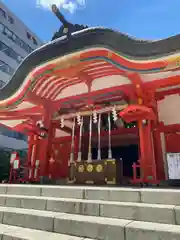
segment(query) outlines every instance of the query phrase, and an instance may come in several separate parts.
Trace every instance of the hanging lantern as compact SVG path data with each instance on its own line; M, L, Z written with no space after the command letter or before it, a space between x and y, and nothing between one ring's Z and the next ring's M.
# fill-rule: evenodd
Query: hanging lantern
M97 118L97 114L96 110L94 111L93 112L93 123L96 124L98 120Z
M80 125L81 125L81 118L80 114L77 114L77 124Z
M118 118L117 115L117 111L116 113L115 105L112 110L112 114L114 122L116 122Z
M64 126L64 119L62 117L60 120L60 127L63 128Z

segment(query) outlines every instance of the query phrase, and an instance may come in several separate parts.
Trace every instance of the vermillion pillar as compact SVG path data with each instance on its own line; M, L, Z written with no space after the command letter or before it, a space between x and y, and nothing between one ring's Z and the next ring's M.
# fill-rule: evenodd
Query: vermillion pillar
M48 137L44 139L39 139L38 144L38 158L40 161L40 176L47 177L49 176L49 161L51 157L52 145L53 140L54 136L54 130L53 125L50 124L48 130Z
M28 137L28 145L29 143L28 150L28 164L27 162L28 169L28 173L27 180L31 180L30 181L34 179L34 168L36 160L37 153L38 147L38 138L36 134L33 134Z
M160 131L157 129L153 131L153 135L154 151L156 163L157 175L157 179L160 180L165 180L164 162L163 157L162 147L161 142Z
M39 167L40 167L38 175L42 177L48 177L49 175L49 170L48 172L49 165L49 161L51 154L52 146L52 142L54 135L54 130L53 125L51 121L51 118L52 114L50 109L46 108L46 110L44 107L43 120L42 118L43 126L46 130L47 128L47 133L45 130L45 134L47 134L47 136L43 138L38 137L37 145L37 149L36 160L38 160L40 164ZM43 128L42 131L44 131Z
M28 136L28 154L27 165L30 166L31 165L32 157L33 148L35 143L35 138L34 140L35 136L36 135L32 135L32 134Z
M154 151L152 139L151 125L151 121L145 120L139 120L138 124L139 126L140 147L140 157L141 173L141 177L142 177L144 181L152 180L156 180L156 168L154 156Z

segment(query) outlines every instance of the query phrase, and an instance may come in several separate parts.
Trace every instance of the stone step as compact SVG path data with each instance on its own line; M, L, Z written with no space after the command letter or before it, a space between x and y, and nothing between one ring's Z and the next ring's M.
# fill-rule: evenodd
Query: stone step
M140 200L140 194L139 190L135 190L130 188L129 189L125 188L103 187L71 186L57 186L29 185L8 185L5 184L0 186L0 194L11 194L18 195L39 196L55 197L70 198L84 199L101 200L121 201L125 202L128 201L135 202L139 202ZM101 194L99 194L99 191L101 191Z
M3 240L44 240L87 240L87 239L79 237L72 236L61 234L43 231L31 229L8 225L0 224L0 239Z
M91 216L76 215L74 214L60 213L48 211L44 211L28 209L24 209L7 207L0 207L0 223L7 225L16 226L33 229L70 235L85 238L90 238L102 240L111 239L116 240L120 240L118 239L124 240L124 227L132 221L128 220L116 219L110 218L106 218Z
M130 188L108 187L99 187L77 186L53 186L31 185L11 185L5 184L0 186L0 194L28 195L29 196L41 196L52 197L71 198L81 199L98 200L115 201L128 202L139 202L155 204L180 205L180 190L164 189L152 189Z
M37 240L35 239L54 240L57 238L64 240L79 240L92 238L98 240L107 240L111 239L116 240L153 240L180 240L180 226L167 224L153 223L135 221L123 220L116 219L85 216L69 214L64 214L49 212L21 209L10 208L6 209L4 207L4 215L0 214L2 223L0 225L0 233L6 236L2 240L18 239L31 240L29 239ZM56 234L64 234L59 236ZM80 237L78 238L73 237L73 236ZM51 233L54 232L55 234Z
M135 221L130 223L125 227L125 240L179 240L180 238L180 226L165 224L154 223L140 222Z
M78 214L93 216L108 217L113 218L133 220L140 221L153 222L171 224L175 224L180 225L180 206L171 205L153 204L142 203L120 202L111 201L91 200L78 199L62 198L44 197L40 197L21 195L0 195L0 206L20 208L57 212L63 213ZM3 209L0 208L0 213Z

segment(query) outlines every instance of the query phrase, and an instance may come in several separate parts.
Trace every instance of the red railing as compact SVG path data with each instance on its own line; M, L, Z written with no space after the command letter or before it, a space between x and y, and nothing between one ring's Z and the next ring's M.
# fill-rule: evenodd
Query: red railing
M137 163L133 163L132 167L133 169L133 177L131 181L131 183L135 184L140 183L144 183L149 184L147 183L155 184L159 184L159 182L156 177L156 171L154 166L152 165L146 166L146 169L149 168L152 170L150 172L153 174L150 176L144 176L144 172L142 167L140 163L140 160L138 160ZM139 170L139 175L137 174L138 172Z
M35 166L21 165L20 168L16 169L13 169L13 168L11 165L9 179L9 183L15 183L32 182L37 182L41 179L39 179L39 174L40 168Z

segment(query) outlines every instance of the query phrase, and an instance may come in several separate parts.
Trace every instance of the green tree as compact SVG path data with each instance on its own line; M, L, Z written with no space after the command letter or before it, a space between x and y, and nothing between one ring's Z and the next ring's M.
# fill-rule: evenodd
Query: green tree
M7 151L0 150L0 183L3 180L7 180L9 179L10 167L10 152L5 152Z

